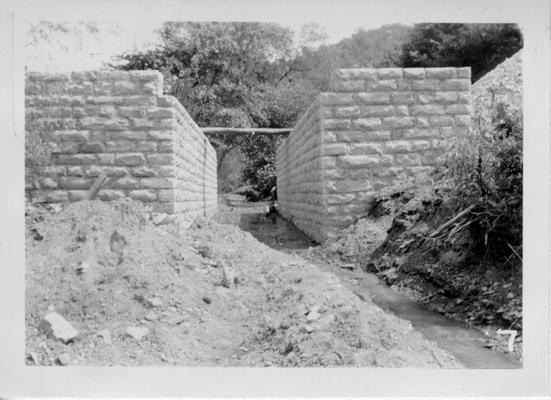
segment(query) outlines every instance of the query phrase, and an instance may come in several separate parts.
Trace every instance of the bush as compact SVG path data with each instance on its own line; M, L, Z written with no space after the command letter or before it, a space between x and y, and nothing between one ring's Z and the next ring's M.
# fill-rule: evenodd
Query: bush
M27 182L32 182L35 176L36 168L50 164L51 160L52 147L48 141L45 138L46 127L35 122L31 121L26 123L25 138L25 178Z
M515 265L521 265L522 243L522 139L523 135L522 118L522 82L520 64L520 52L485 76L473 86L473 98L474 114L473 129L470 133L456 142L453 151L449 154L440 182L452 183L450 196L456 199L458 210L472 206L471 211L468 215L465 227L469 226L473 240L473 249L477 255L497 261L514 261Z

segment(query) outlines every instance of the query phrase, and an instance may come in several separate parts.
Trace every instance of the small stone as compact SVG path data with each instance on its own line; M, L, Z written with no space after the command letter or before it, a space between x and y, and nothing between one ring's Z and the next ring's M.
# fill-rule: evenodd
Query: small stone
M176 315L167 319L165 322L171 325L178 325L182 323L186 320L185 316L181 315Z
M54 312L51 312L44 317L40 322L38 327L39 331L45 334L49 337L67 343L75 339L78 335L78 331L68 322L60 315Z
M308 309L307 308L304 304L300 304L297 308L297 311L298 315L306 315L308 313Z
M57 357L57 362L61 365L66 365L70 363L70 358L68 354L67 353L63 353Z
M149 330L148 328L136 327L128 327L126 330L126 334L131 337L138 341L142 339L144 336L148 334Z
M202 301L207 304L211 304L212 300L210 297L206 296L204 296L203 298L202 296Z
M158 213L156 212L151 214L154 225L160 225L166 222L167 220L168 215L164 213Z
M154 321L158 319L159 317L155 312L151 311L145 317L146 320L149 321Z
M313 310L309 312L306 318L306 319L308 322L312 322L317 320L322 316L316 311Z
M224 263L220 263L218 264L222 269L222 274L223 272L222 281L222 285L227 288L231 288L235 281L235 273L232 268Z
M327 329L334 321L335 323L336 318L334 314L328 314L319 320L315 325L318 329L323 330Z
M157 297L154 297L147 300L147 304L151 307L161 307L162 305L162 301L161 299Z
M299 333L312 333L314 330L314 328L310 325L304 325L299 329Z
M290 323L289 321L285 320L284 320L280 322L279 327L280 329L285 330L289 329L291 324Z
M112 341L110 332L107 330L103 330L97 333L99 334L97 335L101 336L105 344L110 345L112 344Z

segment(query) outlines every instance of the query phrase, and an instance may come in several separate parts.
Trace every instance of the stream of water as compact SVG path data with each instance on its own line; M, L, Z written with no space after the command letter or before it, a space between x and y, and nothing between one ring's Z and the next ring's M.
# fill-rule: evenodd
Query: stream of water
M425 309L406 296L392 289L378 279L375 275L358 270L345 270L330 264L315 262L320 267L335 273L345 285L355 292L361 298L369 297L371 301L386 311L411 322L412 326L423 334L426 338L435 342L453 354L464 364L470 368L499 369L522 368L522 364L506 354L491 350L482 346L486 336L477 329L471 328L431 311ZM277 250L299 255L315 244L307 236L281 218L265 219L264 214L266 205L257 203L253 206L250 202L247 206L236 200L226 212L221 213L220 222L237 224L242 229L251 233L256 239Z

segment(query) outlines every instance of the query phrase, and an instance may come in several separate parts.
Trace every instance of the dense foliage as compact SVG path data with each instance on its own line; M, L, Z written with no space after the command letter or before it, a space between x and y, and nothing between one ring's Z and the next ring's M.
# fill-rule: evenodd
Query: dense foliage
M468 66L472 67L472 82L476 81L486 73L493 69L506 58L510 57L522 48L522 35L516 24L449 24L441 23L437 24L425 23L423 24L416 24L407 41L402 48L401 55L397 61L398 65L405 67L437 67L452 66L457 67Z
M472 132L457 143L455 151L451 152L447 161L445 178L453 181L454 195L463 206L474 205L473 211L470 215L470 227L478 241L476 250L483 256L502 261L508 260L519 266L522 250L522 149L523 130L522 117L522 88L521 53L518 53L482 78L473 87L474 122Z

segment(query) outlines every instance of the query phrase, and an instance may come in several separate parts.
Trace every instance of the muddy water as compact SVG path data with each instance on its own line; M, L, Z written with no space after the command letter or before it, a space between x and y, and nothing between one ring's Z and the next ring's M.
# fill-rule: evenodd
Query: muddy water
M426 338L435 342L452 353L469 368L494 368L498 369L511 368L521 368L522 365L505 354L482 347L486 338L483 333L473 328L469 328L458 322L449 319L441 315L425 309L403 294L397 292L380 281L375 275L361 271L336 271L346 285L350 287L357 294L368 297L381 308L411 322L414 328L422 333ZM335 267L325 266L325 268L330 267L335 271Z
M315 261L317 265L336 274L344 284L361 298L369 297L371 301L386 311L392 313L401 318L410 321L414 328L422 333L426 338L435 342L452 353L469 368L486 368L497 369L522 368L522 364L505 354L482 347L486 336L476 329L467 327L460 323L449 319L441 315L425 309L403 294L396 292L378 279L374 274L366 273L360 270L350 270ZM303 256L308 254L305 250L315 245L308 237L280 217L272 218L264 218L265 203L244 203L237 197L228 201L219 216L219 222L237 224L242 229L251 233L256 239L273 248L282 251Z

